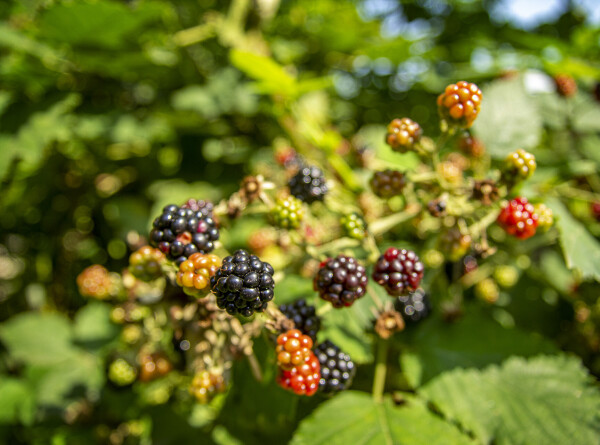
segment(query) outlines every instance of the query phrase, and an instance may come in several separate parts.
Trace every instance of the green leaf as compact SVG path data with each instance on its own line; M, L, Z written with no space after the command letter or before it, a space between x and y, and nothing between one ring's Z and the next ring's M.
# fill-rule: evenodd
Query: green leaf
M529 149L538 145L543 128L541 118L532 98L526 93L521 79L513 79L511 80L498 80L491 83L488 87L483 89L483 98L481 111L473 127L473 131L484 143L488 152L495 158L502 158L517 148Z
M534 333L529 333L516 329L507 329L483 313L471 311L455 323L448 323L438 317L433 317L423 322L408 343L408 357L402 356L401 361L405 373L410 383L418 385L426 382L443 372L458 367L475 367L480 368L490 364L499 363L512 355L530 356L542 353L552 353L558 351L551 342ZM420 362L420 368L413 362L416 357Z
M566 444L598 444L600 436L600 394L597 389L592 387L588 373L576 358L564 356L541 356L531 359L511 358L501 366L492 366L483 371L469 370L456 370L442 375L425 386L420 392L448 419L457 422L463 429L473 433L482 443L515 444Z
M251 78L257 81L256 88L259 92L266 94L281 94L287 96L295 96L298 92L296 79L292 76L279 64L269 57L233 49L230 54L231 63L237 68Z
M291 443L293 445L334 445L361 444L365 445L394 444L415 445L419 444L428 445L442 444L446 445L457 444L468 444L472 442L450 424L443 421L426 409L423 404L413 401L402 407L395 407L389 398L385 398L383 403L376 403L369 394L351 391L347 391L320 405L309 417L302 421Z
M71 343L72 331L69 321L65 316L59 314L30 312L13 317L0 326L0 338L5 344L13 358L29 364L45 365L58 363L72 357L75 351Z
M119 331L119 328L111 322L110 317L111 307L106 304L98 302L92 302L79 310L75 317L74 332L74 336L77 341L86 343L95 342L106 343L113 339Z
M27 425L32 423L35 411L35 407L34 394L24 381L13 378L8 378L5 376L1 376L0 381L0 399L3 403L0 403L0 423L11 423L20 421Z
M563 204L557 198L548 198L546 202L554 213L558 230L560 235L560 242L568 269L579 270L583 279L594 279L600 282L600 243L587 231L585 227L574 218Z

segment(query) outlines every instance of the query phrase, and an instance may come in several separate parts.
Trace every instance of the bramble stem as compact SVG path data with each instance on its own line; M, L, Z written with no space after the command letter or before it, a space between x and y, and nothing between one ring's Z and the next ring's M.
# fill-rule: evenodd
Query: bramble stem
M377 346L377 353L372 393L375 401L379 403L382 401L384 392L387 369L387 356L389 345L389 341L378 337Z
M247 356L253 376L257 381L262 382L263 380L263 376L261 367L253 351L251 354Z
M421 205L411 205L406 208L403 212L396 213L386 217L378 220L374 222L370 225L370 233L374 236L383 234L395 226L404 222L408 220L418 214L421 209Z
M497 209L492 210L485 216L476 223L472 225L469 229L469 234L472 238L476 238L479 234L487 229L487 227L494 223L496 220L500 211Z
M322 306L316 311L316 315L320 317L332 310L333 306L330 304L326 304Z

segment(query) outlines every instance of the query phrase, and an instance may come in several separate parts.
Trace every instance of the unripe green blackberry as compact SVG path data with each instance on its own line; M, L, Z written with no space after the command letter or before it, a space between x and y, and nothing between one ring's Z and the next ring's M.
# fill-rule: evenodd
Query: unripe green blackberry
M538 229L543 231L547 231L552 226L554 222L553 213L551 209L542 203L534 204L534 211L538 216Z
M293 196L289 196L285 198L278 198L276 204L271 211L270 218L273 225L286 229L297 229L304 218L305 214L305 209L301 200Z
M450 261L457 261L465 255L469 250L471 246L471 237L467 234L462 234L458 228L452 228L444 232L440 237L439 244L440 250L444 252Z
M477 298L488 303L493 304L498 300L499 296L499 290L497 285L495 281L491 278L485 278L476 284L475 289L475 294Z
M422 130L418 123L415 122L408 118L403 118L401 119L395 119L391 121L387 128L386 141L394 151L404 153L413 149L416 143L418 143L422 134Z
M455 84L448 85L443 93L438 96L437 103L440 117L450 125L468 129L471 126L478 115L481 107L482 93L476 84L460 81Z
M522 149L517 149L517 150L509 154L505 161L505 168L504 173L511 178L515 178L526 179L532 176L536 168L536 161L534 155Z
M518 269L513 266L509 265L498 265L494 271L493 276L497 283L504 288L509 288L514 286L517 282L519 278L519 274Z
M342 216L340 222L343 228L346 235L352 238L360 240L366 236L366 224L363 218L361 218L356 212L351 214Z
M132 384L135 380L137 376L137 372L136 368L129 364L124 358L118 358L110 363L108 371L108 377L111 382L118 386L126 386Z
M162 276L162 266L166 261L165 255L158 249L153 248L150 246L143 246L132 254L129 259L129 270L135 277L143 281L151 281Z
M375 172L370 182L370 185L374 193L378 196L385 199L401 194L403 189L406 184L406 180L404 174L399 171L388 169L376 172Z

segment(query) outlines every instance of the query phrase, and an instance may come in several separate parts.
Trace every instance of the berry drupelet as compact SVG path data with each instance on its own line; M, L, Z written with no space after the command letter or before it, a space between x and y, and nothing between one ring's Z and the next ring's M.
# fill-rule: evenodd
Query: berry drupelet
M350 306L359 298L365 295L368 279L365 268L355 258L343 255L339 255L335 258L331 258L321 263L321 266L314 279L314 289L319 292L321 298L332 303L335 308L340 308L344 306Z
M401 314L405 322L410 323L416 323L421 321L429 315L431 311L431 303L428 294L421 289L418 289L408 294L398 297L394 303L395 310Z
M285 316L294 322L295 327L301 331L304 334L308 335L314 341L316 340L316 336L320 328L321 324L320 318L316 314L316 310L314 306L307 304L304 299L299 299L293 303L283 304L278 308Z
M404 174L399 171L388 169L376 172L375 172L370 181L370 185L373 192L378 196L385 199L401 194L406 184L406 180Z
M307 335L302 334L300 330L296 329L292 329L279 335L277 339L277 345L276 349L278 366L285 370L290 370L294 367L300 366L307 362L310 358L311 350L313 343L312 339Z
M273 300L274 292L273 268L269 263L263 262L255 255L250 255L246 250L238 250L231 256L224 257L222 265L211 279L211 284L216 297L218 307L226 310L230 315L240 314L246 317L250 316L255 312L261 312L265 310L269 301Z
M302 395L311 396L315 394L319 388L320 372L320 364L318 359L314 353L310 350L310 357L304 364L294 367L290 370L280 370L277 380L278 384L285 389L293 391L296 395Z
M387 128L386 143L395 151L404 153L413 149L416 143L418 143L422 134L422 130L419 124L408 118L404 118L400 119L395 119L391 121Z
M312 166L308 166L300 169L290 180L288 184L291 194L297 198L309 204L318 201L323 201L325 196L328 192L328 187L323 173L319 168Z
M417 289L424 275L424 267L418 256L411 250L389 247L384 254L380 256L374 267L372 278L376 282L385 288L386 292L391 296L397 296L402 295Z
M518 197L505 204L496 220L504 229L509 234L523 240L535 235L536 229L538 225L538 216L535 212L534 206L528 202L526 198L522 197Z
M356 369L354 364L349 355L343 352L334 344L331 341L327 340L316 347L315 352L321 367L321 377L319 383L319 390L326 394L333 394L349 388L352 382Z
M163 209L163 213L153 221L153 230L150 233L150 242L152 246L157 247L170 259L179 264L195 253L208 253L216 247L214 243L219 237L219 231L214 220L206 206L198 210L172 205L168 205Z
M469 128L473 123L479 113L482 99L482 93L476 84L460 81L455 84L448 85L443 93L439 95L437 101L440 117L450 125L452 125L464 128Z

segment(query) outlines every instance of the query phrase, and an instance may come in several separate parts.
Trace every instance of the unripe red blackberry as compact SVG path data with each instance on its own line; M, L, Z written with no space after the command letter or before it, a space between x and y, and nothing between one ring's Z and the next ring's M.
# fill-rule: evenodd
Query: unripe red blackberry
M470 235L461 233L459 229L455 227L444 232L440 237L439 244L440 250L444 252L450 261L456 261L463 257L469 250L471 246L471 239Z
M302 201L310 204L316 201L323 201L325 196L328 192L328 187L322 171L316 167L313 166L309 167L304 167L299 170L296 175L291 178L288 184L291 194Z
M344 306L351 306L355 300L365 295L368 279L365 268L355 258L343 255L339 255L335 258L331 258L321 263L320 268L315 277L313 282L315 291L319 292L320 297L326 301L329 301L336 308L340 308Z
M372 278L375 282L384 287L389 296L395 296L403 295L409 292L417 289L424 275L424 267L419 258L413 251L405 249L398 249L390 246L384 254L380 256L374 267Z
M590 206L590 210L592 215L596 220L600 222L600 201L596 201L598 202L592 202Z
M308 335L314 342L321 325L320 319L316 314L315 306L307 304L305 299L300 299L292 303L279 305L279 310L288 318L294 322L295 327L301 331L304 334Z
M321 377L319 383L319 391L326 394L333 394L349 388L351 384L356 371L355 366L349 355L343 352L334 344L331 341L327 340L319 345L315 348L315 353L319 361L321 369Z
M293 391L295 394L300 395L312 396L316 393L319 387L320 375L320 366L319 361L315 354L310 350L310 357L304 364L294 367L290 370L280 370L277 380L278 384L285 389Z
M221 259L215 255L211 254L207 254L195 253L180 264L176 279L177 284L189 292L195 293L209 288L211 279L222 264Z
M504 228L506 232L520 239L527 239L535 234L538 223L538 216L534 210L534 206L528 202L526 198L522 197L518 197L505 204L498 217L497 222Z
M301 221L304 219L305 213L303 202L299 199L293 196L289 196L285 198L279 198L270 213L270 219L274 226L286 229L297 229L300 225Z
M310 358L311 349L313 345L312 339L307 335L302 334L300 330L296 329L292 329L279 335L277 339L277 345L276 349L278 366L283 369L290 370L294 367L299 366L307 362Z
M194 375L191 385L189 389L191 394L195 397L198 402L204 404L210 402L217 394L225 392L226 388L223 376L215 371L210 371L204 370Z
M559 74L554 77L556 88L558 94L564 97L570 97L574 96L577 92L577 84L573 77L567 74Z
M400 296L395 300L394 305L395 310L400 313L407 324L414 324L419 322L429 316L432 308L428 294L421 289L418 289L405 295Z
M401 194L406 182L405 176L402 172L389 169L386 170L375 172L370 181L371 188L376 195L385 199Z
M450 125L465 128L469 128L473 123L479 113L482 99L482 93L476 84L460 81L455 84L451 84L446 87L444 93L439 95L437 101L440 117Z
M117 286L114 278L107 269L100 265L96 264L88 267L79 274L76 279L80 294L85 297L103 300L111 297L115 291Z
M518 178L526 179L532 176L536 168L536 161L534 155L522 149L518 149L508 155L505 161L505 165L504 174L508 176L510 180Z
M153 248L150 246L144 246L132 253L129 259L129 270L135 277L143 281L151 281L162 276L162 264L165 264L166 259L163 253L158 249Z
M139 380L143 382L148 382L167 375L172 369L172 364L164 354L160 353L154 353L152 354L148 354L143 356L140 361L140 367Z
M240 314L246 317L250 316L255 312L261 312L265 310L269 302L273 299L274 293L273 268L269 263L263 262L255 255L250 255L246 250L238 250L231 256L225 257L222 261L222 265L211 279L211 283L218 307L226 310L230 315Z
M479 180L474 182L472 192L472 198L475 200L480 201L483 205L488 206L499 199L500 195L499 189L495 182L489 179Z
M193 254L198 252L207 253L213 250L215 246L214 242L219 239L219 231L214 220L211 215L213 209L207 204L200 205L200 201L189 200L185 205L191 208L169 205L164 208L162 214L154 220L152 229L150 233L150 244L160 249L167 257L179 264Z
M363 218L361 218L357 213L350 213L352 214L345 215L339 220L343 228L346 235L352 238L360 240L366 236L366 224Z
M422 135L422 130L418 123L415 122L408 118L403 118L401 119L395 119L391 121L387 128L386 143L395 151L404 153L413 149L416 143L418 143Z
M463 135L459 141L459 147L462 152L469 156L476 158L482 157L485 153L485 147L482 141L478 138L477 138L467 133Z
M534 204L534 211L538 216L538 229L546 231L552 226L554 222L553 213L551 209L542 203Z

